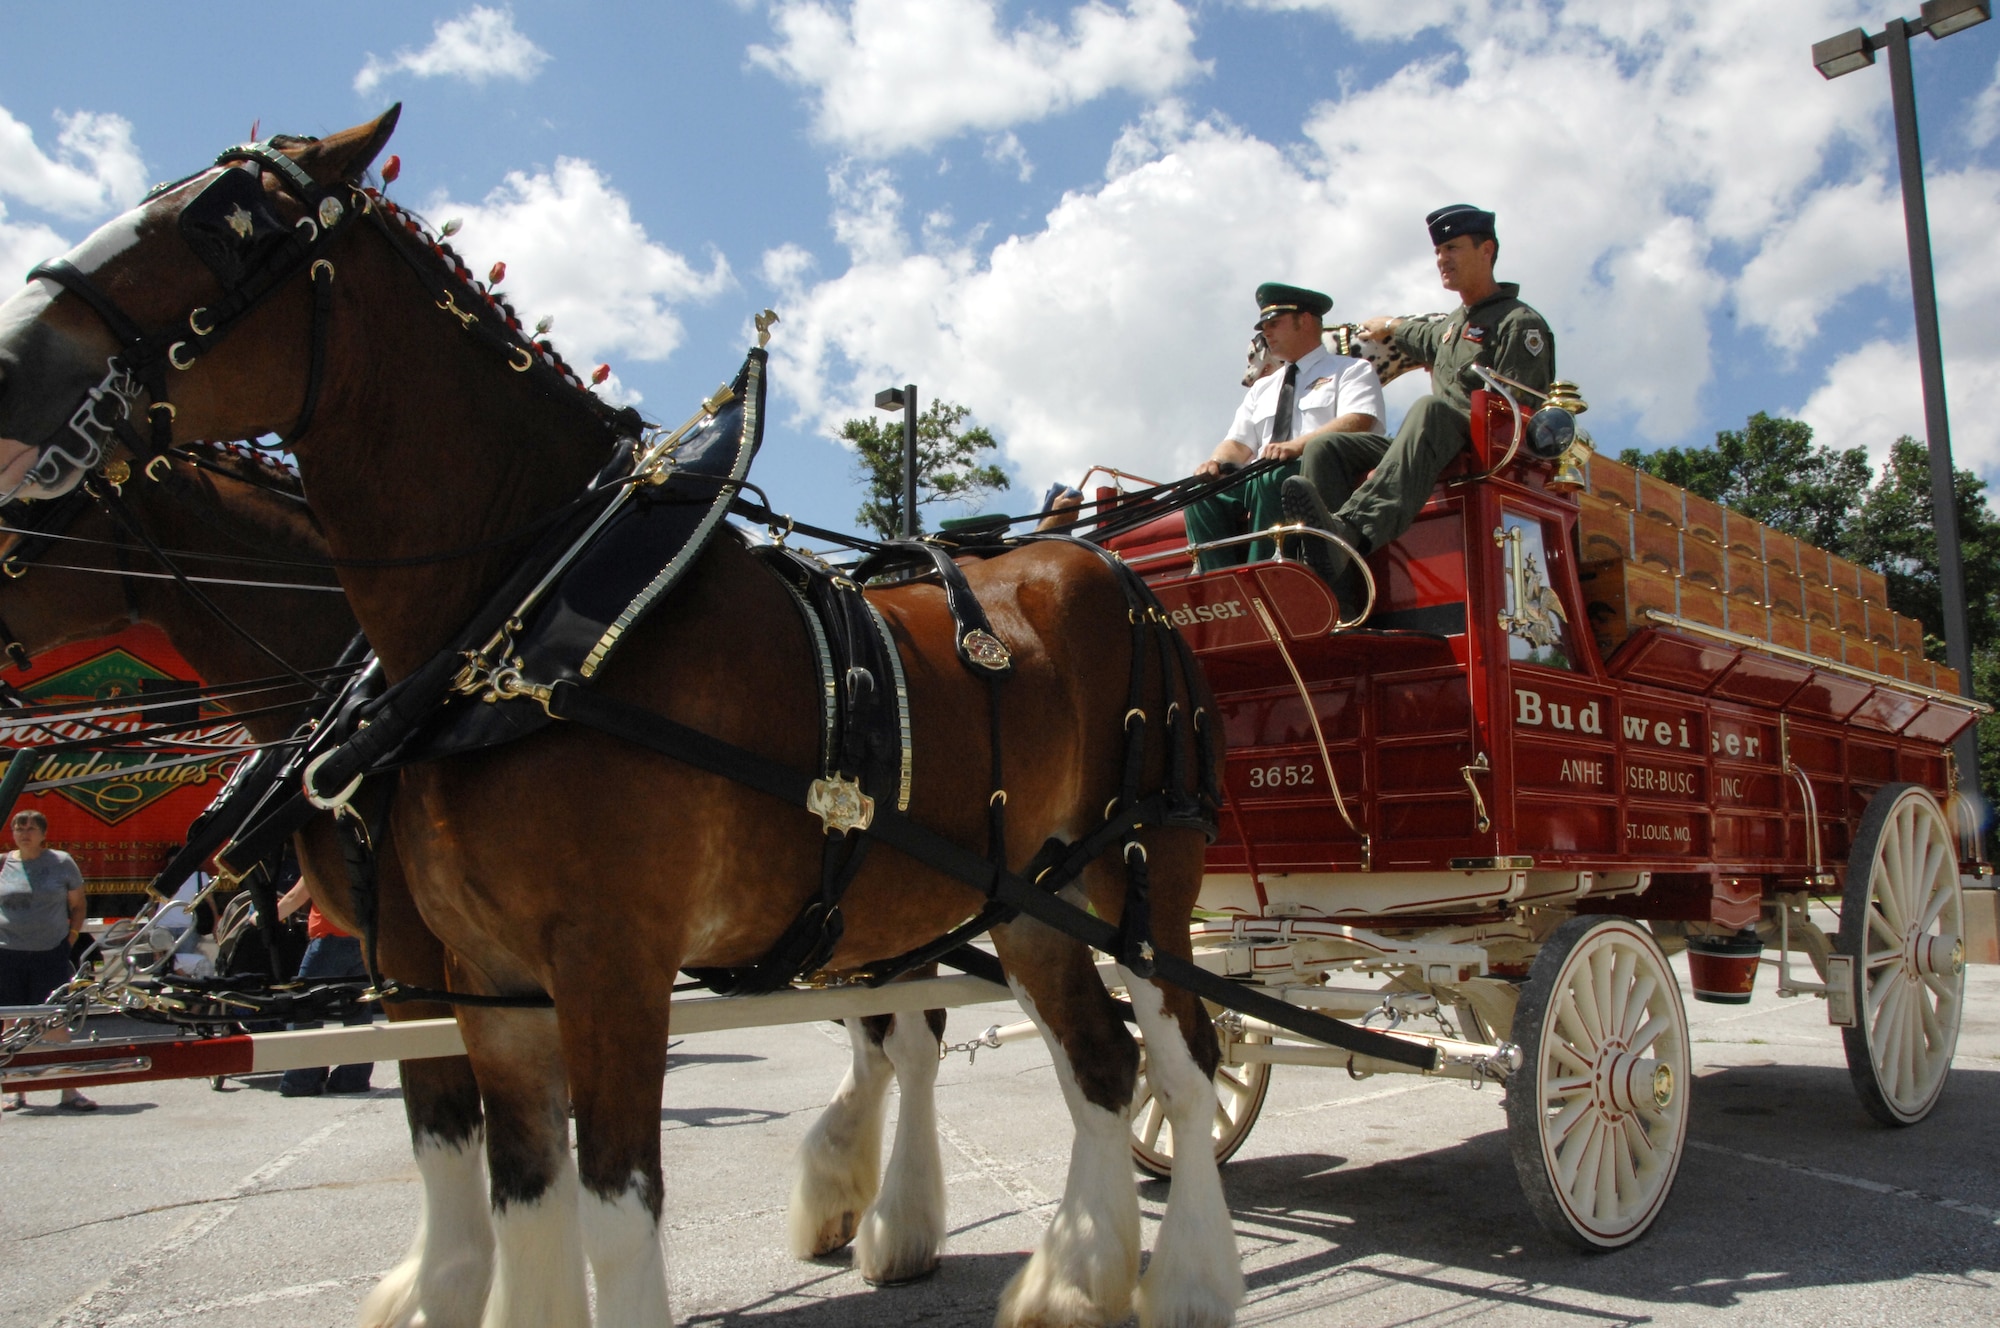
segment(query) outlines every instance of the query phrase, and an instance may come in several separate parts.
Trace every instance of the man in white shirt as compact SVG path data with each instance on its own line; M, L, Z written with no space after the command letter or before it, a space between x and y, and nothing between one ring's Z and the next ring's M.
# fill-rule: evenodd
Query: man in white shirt
M1333 354L1322 345L1323 318L1333 301L1322 293L1279 283L1264 283L1255 292L1260 314L1256 326L1284 367L1252 382L1223 441L1194 473L1214 477L1256 459L1271 458L1283 464L1189 506L1185 515L1190 542L1201 543L1268 528L1284 521L1280 489L1285 479L1299 472L1301 454L1309 441L1339 433L1375 432L1383 419L1382 391L1376 372L1366 361ZM1268 558L1273 550L1270 540L1258 540L1204 551L1199 557L1202 571Z

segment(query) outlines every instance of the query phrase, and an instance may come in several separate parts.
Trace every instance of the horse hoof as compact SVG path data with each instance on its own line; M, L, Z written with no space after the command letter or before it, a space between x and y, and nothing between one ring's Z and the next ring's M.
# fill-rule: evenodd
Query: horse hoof
M933 1258L927 1265L908 1272L893 1270L877 1276L863 1275L863 1279L868 1285L878 1288L890 1288L907 1286L928 1280L938 1272L941 1266L941 1259Z
M854 1239L858 1228L858 1213L849 1209L823 1225L813 1244L810 1258L819 1258L833 1254L850 1245Z

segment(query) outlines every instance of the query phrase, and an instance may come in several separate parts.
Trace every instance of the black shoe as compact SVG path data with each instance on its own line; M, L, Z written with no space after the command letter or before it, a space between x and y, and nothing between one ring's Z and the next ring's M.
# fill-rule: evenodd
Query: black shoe
M281 1079L279 1086L280 1095L287 1098L321 1096L325 1091L324 1083L315 1084Z
M1344 525L1328 510L1312 483L1301 476L1290 476L1281 485L1281 509L1287 520L1313 529L1346 536ZM1345 551L1329 541L1307 537L1294 541L1303 560L1330 586L1336 585L1348 569L1349 559Z

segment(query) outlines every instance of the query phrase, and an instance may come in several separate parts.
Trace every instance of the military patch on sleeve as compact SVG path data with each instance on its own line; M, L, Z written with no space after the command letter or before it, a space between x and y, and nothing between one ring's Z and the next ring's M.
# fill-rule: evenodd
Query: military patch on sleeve
M1462 336L1465 341L1477 345L1482 345L1487 331L1483 326L1469 325L1463 329Z
M1546 341L1540 328L1530 328L1523 334L1523 343L1529 352L1534 355L1542 354L1546 346Z

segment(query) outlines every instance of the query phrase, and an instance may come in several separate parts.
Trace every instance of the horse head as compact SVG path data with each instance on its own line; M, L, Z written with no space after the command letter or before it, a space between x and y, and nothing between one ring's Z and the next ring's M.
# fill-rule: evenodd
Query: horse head
M282 137L225 151L213 166L151 191L138 205L108 222L62 258L35 268L25 288L0 305L0 499L58 497L120 449L145 452L145 437L245 438L293 430L299 422L312 347L297 331L311 316L310 270L370 205L357 182L394 129L398 107L376 120L321 140Z

